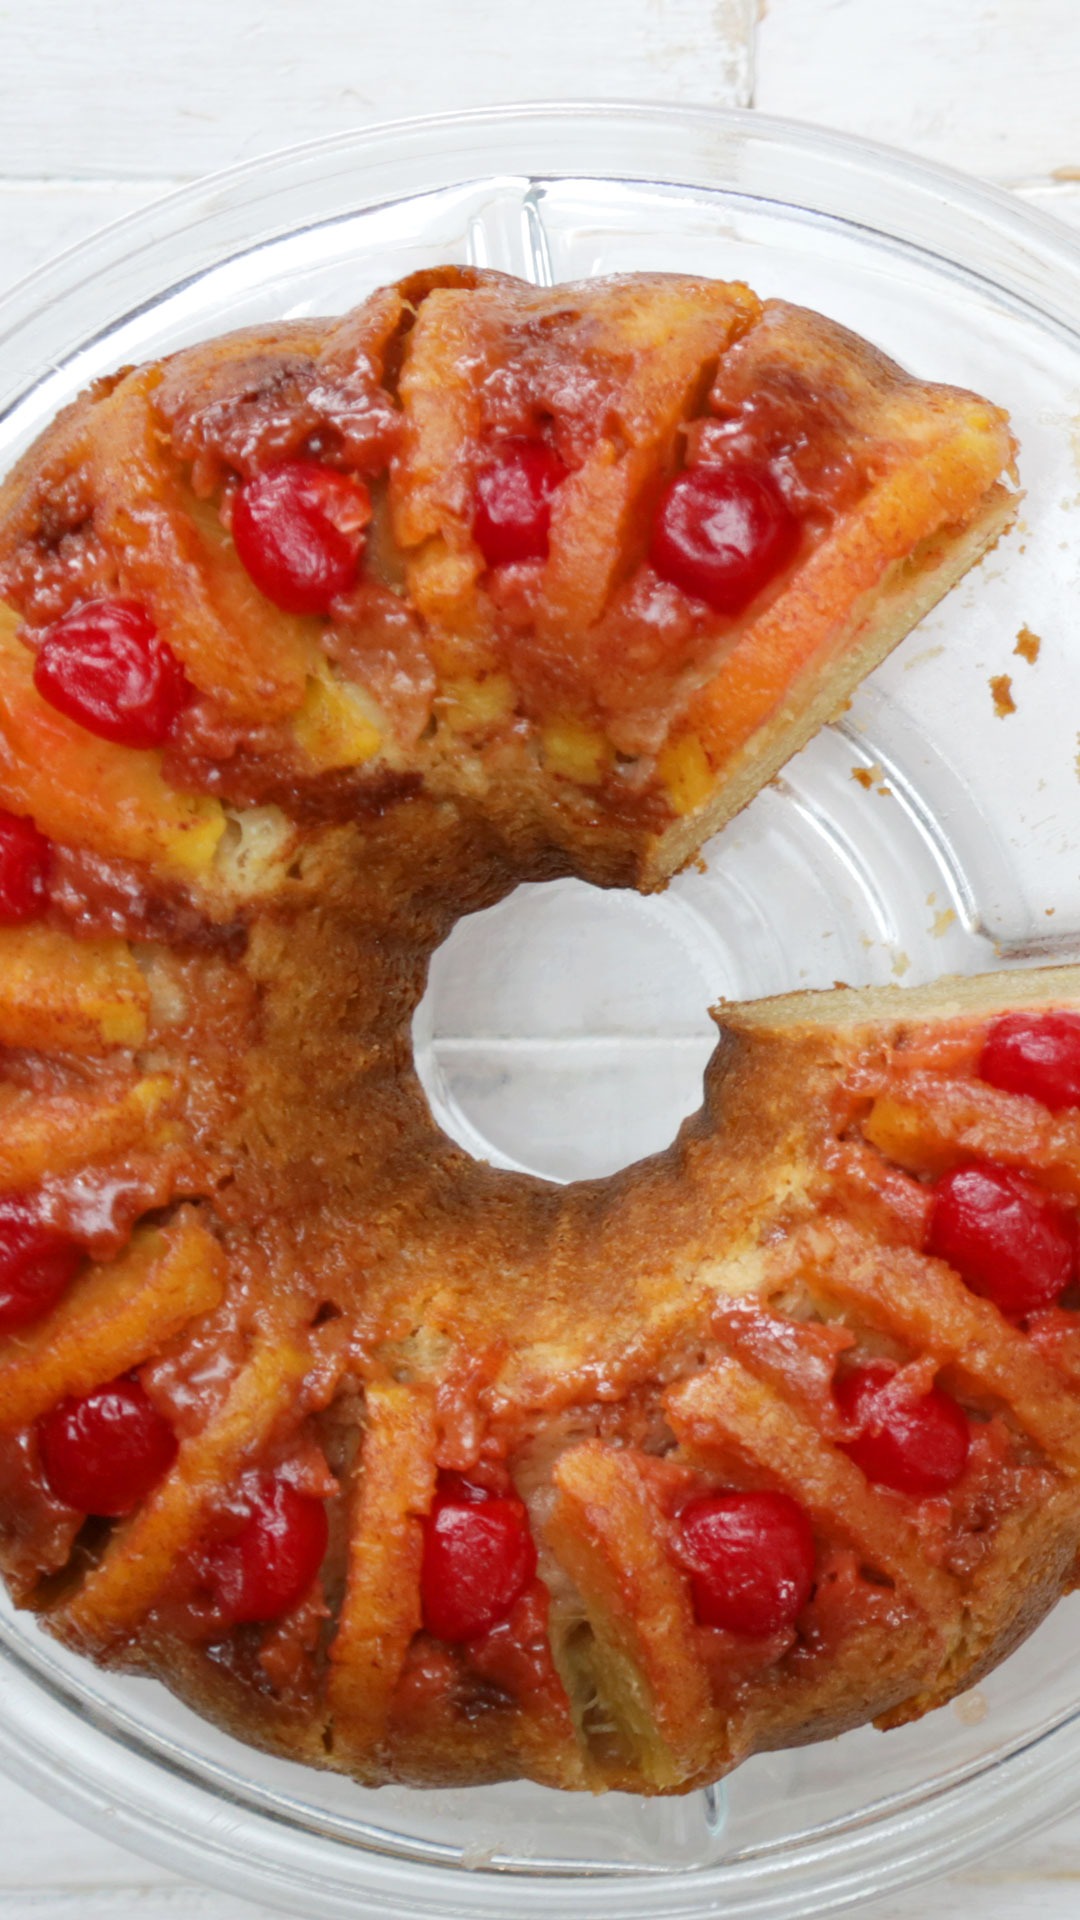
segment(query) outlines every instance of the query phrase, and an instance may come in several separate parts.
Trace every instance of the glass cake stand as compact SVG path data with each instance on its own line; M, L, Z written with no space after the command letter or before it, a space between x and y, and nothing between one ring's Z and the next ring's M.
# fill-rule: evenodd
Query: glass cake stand
M418 1066L439 1120L476 1155L556 1180L603 1173L666 1144L698 1101L715 1002L804 986L900 980L1080 956L1080 866L1075 853L1078 712L1063 692L1080 678L1075 592L1080 568L1080 248L1070 232L995 192L887 150L755 115L586 104L486 112L374 129L241 167L137 214L43 269L0 302L0 471L92 376L235 326L344 309L381 282L444 259L498 267L544 283L626 269L672 269L746 279L761 293L794 297L854 326L924 376L972 385L1010 408L1020 440L1025 500L1017 528L865 685L842 720L822 733L661 897L598 893L572 882L530 888L458 927L436 958L414 1031ZM721 1788L672 1802L562 1796L526 1785L447 1792L372 1791L253 1752L200 1721L155 1683L102 1673L70 1655L7 1606L0 1617L0 1763L62 1808L176 1868L306 1917L574 1915L576 1920L813 1915L899 1888L1052 1819L1075 1800L1080 1747L1079 1603L1069 1600L985 1684L917 1725L753 1760Z

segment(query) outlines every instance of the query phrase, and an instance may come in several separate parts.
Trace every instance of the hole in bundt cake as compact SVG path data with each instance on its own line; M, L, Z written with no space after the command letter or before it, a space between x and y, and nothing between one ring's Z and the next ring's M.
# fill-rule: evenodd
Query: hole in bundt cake
M707 1009L724 991L713 956L675 899L606 892L572 879L521 887L498 905L461 920L433 958L427 990L413 1022L416 1068L438 1123L474 1157L562 1182L608 1174L670 1144L683 1120L701 1104L702 1074L717 1037Z

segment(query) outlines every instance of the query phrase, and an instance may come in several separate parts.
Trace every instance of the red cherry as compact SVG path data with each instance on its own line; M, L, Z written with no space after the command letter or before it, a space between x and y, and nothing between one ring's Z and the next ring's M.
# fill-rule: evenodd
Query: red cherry
M993 1164L983 1163L956 1168L935 1181L925 1246L926 1252L949 1263L972 1290L990 1299L1005 1314L1018 1317L1053 1303L1073 1278L1076 1259L1075 1237L1066 1216L1053 1204L1036 1196L1016 1174Z
M487 1631L505 1617L536 1573L537 1558L524 1505L516 1496L477 1497L479 1490L444 1484L424 1525L421 1592L424 1626L435 1637L450 1643L463 1642Z
M88 1514L113 1518L136 1508L173 1463L178 1443L170 1423L156 1410L138 1379L125 1375L78 1398L66 1398L38 1422L39 1453L46 1482L58 1501Z
M47 903L46 882L51 852L50 843L30 820L0 809L0 924L14 924L41 915Z
M946 1492L959 1480L967 1463L971 1434L965 1413L952 1398L936 1387L914 1397L905 1393L903 1386L892 1388L897 1371L886 1362L872 1362L847 1374L836 1384L835 1397L846 1420L861 1429L856 1438L846 1443L844 1449L869 1480L918 1499Z
M35 1219L32 1202L23 1195L10 1195L0 1200L0 1332L9 1332L43 1317L69 1285L83 1258L83 1250L72 1239Z
M370 494L361 481L313 462L300 460L280 464L250 478L240 487L233 504L232 533L238 557L260 592L283 611L302 615L327 614L333 599L356 584L363 548L363 531L371 515Z
M568 476L568 469L547 442L513 435L500 441L476 476L472 533L489 568L515 562L547 560L552 496Z
M979 1078L1003 1090L1031 1097L1053 1110L1080 1105L1080 1015L1064 1012L1018 1013L1002 1017L989 1028L977 1067Z
M767 472L743 465L721 466L700 465L677 475L668 485L656 514L649 558L658 575L690 596L703 601L715 612L737 616L794 555L799 539L799 525Z
M34 684L45 701L92 733L112 742L139 749L162 746L192 691L182 668L169 646L158 637L157 630L146 610L135 600L118 599L89 602L77 608L43 631L35 660Z
M270 1621L293 1609L307 1593L318 1572L327 1549L329 1530L324 1501L303 1493L282 1477L263 1475L249 1503L249 1512L238 1532L206 1553L200 1570L214 1592L217 1603L232 1624Z
M762 1637L790 1629L809 1598L815 1581L815 1547L809 1516L798 1503L785 1494L767 1491L733 1491L694 1499L682 1512L678 1523L677 1550L690 1575L694 1609L699 1623L752 1637Z

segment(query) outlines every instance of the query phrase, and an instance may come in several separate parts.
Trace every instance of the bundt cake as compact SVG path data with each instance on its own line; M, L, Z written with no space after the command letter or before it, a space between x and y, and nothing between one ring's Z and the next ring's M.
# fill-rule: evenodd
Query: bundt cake
M73 1647L156 1676L248 1741L367 1782L472 1783L519 1775L562 1787L675 1793L713 1780L752 1751L921 1714L1001 1657L1069 1584L1080 1541L1080 1318L1075 1313L1080 1131L1080 973L1050 972L900 991L814 995L725 1009L701 1109L669 1150L610 1179L561 1188L475 1163L436 1129L413 1071L409 1028L431 954L457 918L528 880L571 872L597 884L657 887L753 794L1008 523L1013 446L1003 414L969 393L918 383L831 321L729 284L647 275L546 290L453 267L378 292L343 320L289 322L223 338L97 382L28 453L0 491L0 1555L11 1593Z

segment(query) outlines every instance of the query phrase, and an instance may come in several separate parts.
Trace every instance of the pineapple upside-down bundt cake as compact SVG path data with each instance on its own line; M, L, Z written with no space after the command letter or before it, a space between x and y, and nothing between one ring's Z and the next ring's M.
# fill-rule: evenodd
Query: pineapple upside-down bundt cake
M752 794L1008 523L1012 445L1003 415L971 394L918 383L833 323L730 284L644 275L546 291L451 268L378 293L345 318L242 332L97 382L27 454L0 493L0 1550L11 1592L73 1647L155 1675L250 1741L369 1781L476 1782L517 1775L566 1787L678 1791L712 1780L750 1751L922 1713L998 1659L1068 1585L1080 1540L1080 1319L1073 1310L1080 1151L1080 977L1055 972L900 993L809 995L726 1011L701 1110L668 1151L613 1178L561 1189L474 1163L435 1129L411 1066L410 1027L429 956L458 916L550 874L655 888Z

